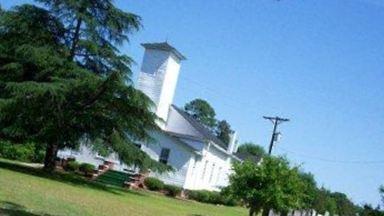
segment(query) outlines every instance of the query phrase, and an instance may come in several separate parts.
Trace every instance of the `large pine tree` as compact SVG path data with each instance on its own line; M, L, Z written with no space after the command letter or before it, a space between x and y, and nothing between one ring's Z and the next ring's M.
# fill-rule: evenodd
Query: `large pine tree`
M41 0L39 2L45 4L44 8L31 5L22 5L0 13L0 139L21 143L32 141L44 146L46 150L44 165L46 170L53 170L55 158L59 149L68 148L76 148L82 143L86 143L95 149L117 153L122 161L145 168L150 168L161 171L169 168L150 159L147 155L133 144L137 141L151 141L148 131L158 129L155 123L157 117L151 110L152 102L141 92L133 88L130 78L131 74L130 67L132 60L118 51L118 47L128 41L128 35L140 28L140 17L116 8L110 0Z

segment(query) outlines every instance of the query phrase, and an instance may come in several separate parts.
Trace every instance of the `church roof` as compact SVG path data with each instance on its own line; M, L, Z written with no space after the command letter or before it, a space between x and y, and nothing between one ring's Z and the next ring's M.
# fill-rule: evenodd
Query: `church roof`
M153 49L167 51L172 53L181 60L186 60L186 57L182 54L175 48L166 42L163 42L159 43L143 43L141 44L144 48L149 49Z
M222 148L226 150L228 149L228 145L223 142L214 135L208 128L204 126L190 115L183 110L174 105L171 106L185 119L190 123L192 127L196 129L202 136L201 138L212 141L213 142Z
M200 155L199 151L197 151L199 150L193 147L195 146L192 146L187 143L181 139L179 138L183 138L183 135L181 134L179 134L167 131L164 131L167 135L175 139L191 150L195 153ZM191 139L191 137L187 137L190 139Z
M172 136L179 137L179 138L183 138L193 140L199 141L201 142L205 140L199 137L185 134L178 133L170 131L166 131L166 133Z

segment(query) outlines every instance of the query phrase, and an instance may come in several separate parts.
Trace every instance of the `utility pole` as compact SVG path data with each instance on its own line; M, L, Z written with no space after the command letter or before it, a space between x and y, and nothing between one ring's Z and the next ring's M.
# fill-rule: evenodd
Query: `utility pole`
M264 119L270 120L273 124L273 130L271 139L269 147L268 154L271 155L272 150L275 140L276 142L277 136L278 134L279 136L279 132L276 132L277 128L277 126L283 122L289 121L289 119L283 118L277 117L279 116L273 117L271 117L263 116Z

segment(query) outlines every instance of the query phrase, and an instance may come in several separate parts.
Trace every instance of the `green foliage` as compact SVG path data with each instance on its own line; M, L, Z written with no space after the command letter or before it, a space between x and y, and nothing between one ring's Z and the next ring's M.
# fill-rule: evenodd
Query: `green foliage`
M68 161L68 162L65 167L66 172L67 171L71 171L74 172L79 170L80 166L80 164L76 161Z
M201 202L208 203L210 203L210 196L211 192L206 190L192 190L188 192L188 198L194 200Z
M250 209L250 215L256 214L263 210L263 214L266 214L271 209L272 209L278 212L285 213L292 209L297 209L300 207L303 194L302 190L303 184L300 180L299 174L297 168L290 168L287 160L280 158L265 157L262 162L258 165L250 161L246 161L242 163L238 163L234 164L234 172L230 177L230 184L229 189L234 197L242 200Z
M180 195L180 194L182 190L182 188L174 185L165 184L163 188L165 191L167 196L175 197L179 195Z
M184 109L187 113L197 120L209 129L213 130L216 125L216 120L215 118L216 114L214 110L210 104L206 101L202 99L195 99L189 102L190 103L185 104Z
M335 200L331 195L331 193L330 191L325 189L326 188L321 188L317 190L317 191L314 202L314 206L313 207L318 213L323 214L327 211L332 215L336 213L337 209L337 204Z
M336 214L339 215L355 215L357 212L355 206L345 194L339 192L335 192L331 194L332 198L335 200L336 204Z
M188 192L188 198L199 202L214 204L218 204L222 205L233 206L237 204L237 202L233 197L226 193L220 192L211 191L203 190L191 190L189 191Z
M248 159L252 161L254 161L254 158L259 159L264 158L262 157L266 156L266 152L265 152L264 148L251 142L247 142L240 145L237 152L242 154L245 155L246 160Z
M128 34L132 33L140 29L141 25L140 21L140 17L134 14L120 10L113 5L113 1L108 1L96 0L92 1L86 0L36 0L39 2L45 4L54 15L59 18L62 23L65 23L68 30L70 53L70 58L83 56L82 62L94 71L100 73L111 73L111 70L129 70L128 64L131 60L128 56L117 54L115 45L120 45L128 40Z
M95 165L87 163L81 163L79 167L79 170L85 173L94 173L92 172L96 169Z
M119 53L118 47L128 40L128 34L138 30L140 26L140 18L136 15L122 11L114 6L111 1L61 0L39 0L47 6L44 8L31 5L21 5L0 14L0 138L17 143L35 142L46 149L44 165L47 170L53 170L57 150L65 148L77 148L82 142L92 146L96 141L102 144L97 149L104 152L116 152L121 160L129 165L135 165L143 169L151 169L157 171L165 171L171 168L153 160L133 144L138 141L151 141L148 131L157 130L156 116L151 110L153 104L148 97L133 87L130 80L131 72L130 67L132 60L127 56Z
M263 147L260 146L250 142L246 142L246 143L241 144L238 149L238 152L244 153L248 153L252 155L262 157L266 155L266 153Z
M213 132L216 136L218 138L225 144L229 144L230 139L230 135L234 132L231 128L230 124L225 120L221 120L219 121L215 118L216 114L214 109L213 108L206 100L200 99L195 99L184 105L184 110L195 119L199 121L200 123Z
M332 192L324 188L321 188L316 190L315 196L313 202L312 208L316 210L318 213L323 214L328 211L331 215L355 215L357 212L358 214L357 209L353 202L344 194L339 192Z
M225 120L220 120L222 121L218 121L216 129L216 135L220 140L226 144L229 144L231 138L231 134L234 132L231 128L230 124Z
M301 208L304 209L311 210L309 209L314 209L315 200L317 191L317 187L316 182L313 175L310 173L308 173L300 172L299 175L300 178L303 183L303 191L302 204Z
M379 206L378 206L375 208L374 209L371 205L367 204L364 204L362 208L361 206L358 211L360 216L384 216L384 211L380 210Z
M0 141L0 157L15 160L26 162L32 162L39 163L43 162L44 156L44 151L37 145L33 143L21 144L15 144L10 142L4 141Z
M339 192L332 192L324 188L323 187L319 189L316 187L316 183L312 174L308 173L300 173L300 177L303 183L304 183L303 188L304 195L302 199L302 208L307 209L314 209L321 214L325 214L325 212L329 212L332 215L354 215L357 213L357 209L353 202L344 194Z
M220 204L228 206L237 206L241 205L240 200L241 199L239 199L231 193L230 187L225 187L221 189L220 194L221 203L218 204Z
M155 191L159 191L163 189L164 187L164 182L156 178L152 177L147 177L144 181L145 186L150 190Z
M219 192L211 191L204 191L203 193L205 192L207 196L207 200L201 202L204 202L214 204L220 204L221 202L221 194Z

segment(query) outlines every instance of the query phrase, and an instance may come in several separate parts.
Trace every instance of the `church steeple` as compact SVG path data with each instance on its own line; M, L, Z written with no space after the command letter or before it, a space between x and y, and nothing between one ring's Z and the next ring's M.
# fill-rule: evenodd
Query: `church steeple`
M179 51L166 42L161 43L145 43L141 44L145 49L143 60L138 79L138 89L144 92L156 105L154 112L161 118L166 121L168 117L169 107L172 104L178 78L180 67L180 61L187 59Z

